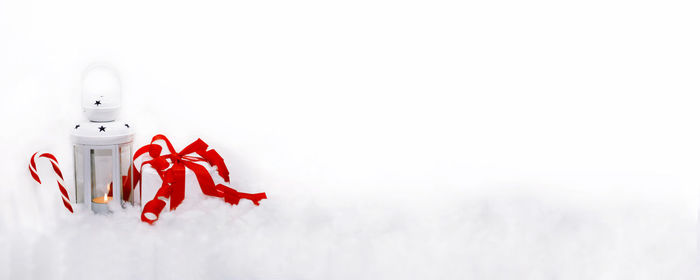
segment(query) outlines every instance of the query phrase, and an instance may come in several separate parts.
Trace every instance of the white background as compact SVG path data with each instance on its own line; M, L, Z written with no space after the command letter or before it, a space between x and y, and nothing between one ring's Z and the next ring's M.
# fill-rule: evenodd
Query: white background
M145 279L405 279L697 279L697 218L700 160L700 81L700 4L696 1L226 1L0 1L0 151L0 279L91 279L95 277ZM79 95L81 70L94 61L108 61L121 69L124 91L123 116L137 129L136 146L144 145L156 133L165 133L180 149L199 136L222 154L231 170L233 185L246 192L266 191L270 198L257 209L244 203L233 208L217 200L186 204L151 227L139 223L136 209L106 217L65 214L52 179L40 186L33 182L26 167L30 155L39 150L56 153L68 178L72 178L69 132L81 118Z

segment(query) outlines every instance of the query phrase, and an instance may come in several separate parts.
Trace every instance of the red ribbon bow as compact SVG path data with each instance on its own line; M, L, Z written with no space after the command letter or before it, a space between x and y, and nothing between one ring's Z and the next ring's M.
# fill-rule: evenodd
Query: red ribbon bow
M252 201L255 205L259 205L259 201L267 198L265 192L253 194L239 192L222 184L215 184L207 168L196 162L205 162L216 168L219 175L228 183L229 179L229 172L222 157L213 149L207 150L208 145L202 140L198 139L177 153L169 140L163 135L153 136L151 143L138 149L134 155L134 160L147 152L152 159L143 162L138 171L134 169L133 175L135 184L140 180L140 172L145 164L149 164L158 174L162 178L163 182L155 197L144 205L141 217L142 221L152 224L156 221L166 204L166 200L170 200L170 209L174 210L181 204L185 196L185 171L190 168L196 176L200 187L205 195L223 198L225 202L237 205L240 199L247 199ZM169 153L161 155L163 149L161 145L154 143L159 140L164 141ZM128 176L132 176L131 172Z

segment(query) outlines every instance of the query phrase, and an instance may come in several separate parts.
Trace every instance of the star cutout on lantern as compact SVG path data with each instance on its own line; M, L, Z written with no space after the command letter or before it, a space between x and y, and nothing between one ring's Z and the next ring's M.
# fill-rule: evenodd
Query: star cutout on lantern
M104 126L100 126L99 129L100 132L105 132L105 128L106 129Z
M94 105L98 106L101 105L101 101L100 100L96 100L98 101L95 101Z
M79 125L77 125L76 124L75 129L77 129L81 126Z
M126 127L129 128L130 128L129 124L125 124Z

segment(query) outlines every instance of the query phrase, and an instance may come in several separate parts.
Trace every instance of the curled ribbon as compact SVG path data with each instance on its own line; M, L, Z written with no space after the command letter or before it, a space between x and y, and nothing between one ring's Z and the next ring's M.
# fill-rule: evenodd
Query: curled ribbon
M135 152L134 160L147 153L152 158L141 163L140 168L129 173L128 177L133 177L135 184L140 180L143 166L150 165L162 179L162 184L155 197L144 205L141 217L142 221L152 224L157 221L168 200L170 201L170 211L175 209L183 202L185 195L185 172L188 168L195 174L201 190L205 195L223 198L225 202L235 205L242 199L251 200L255 205L259 205L259 201L267 198L265 192L253 194L239 192L222 184L215 184L207 168L196 162L205 162L216 168L219 175L228 183L229 179L229 172L221 156L213 149L207 150L208 145L199 138L179 152L176 151L165 135L158 134L152 138L151 144L142 147ZM162 141L166 143L167 153L161 154L164 148L155 141Z
M62 200L65 207L73 214L73 209L71 205L68 193L66 189L65 184L62 173L59 167L57 160L55 156L49 153L43 153L39 155L39 158L47 158L51 163L54 171L58 178L57 179L58 186L61 193ZM37 172L35 160L36 156L39 153L34 153L30 160L29 168L32 178L40 184L42 183Z

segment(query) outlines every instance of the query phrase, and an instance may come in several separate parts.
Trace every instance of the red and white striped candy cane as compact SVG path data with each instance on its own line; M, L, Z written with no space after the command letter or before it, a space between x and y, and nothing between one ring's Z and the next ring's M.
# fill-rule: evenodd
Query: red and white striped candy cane
M58 186L62 196L62 200L65 207L73 214L73 209L71 205L68 193L66 189L62 174L55 156L49 153L44 153L38 156L41 158L42 157L49 159L55 172L58 177L57 180ZM41 184L41 181L38 175L36 166L35 162L35 158L38 153L34 153L31 158L29 166L29 169L32 176L37 182Z

